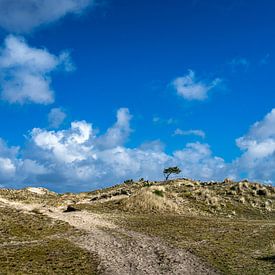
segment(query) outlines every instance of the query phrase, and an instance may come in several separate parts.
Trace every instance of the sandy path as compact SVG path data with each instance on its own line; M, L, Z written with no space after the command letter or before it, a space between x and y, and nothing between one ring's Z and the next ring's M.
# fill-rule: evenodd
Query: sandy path
M7 205L11 207L25 211L31 211L35 208L40 210L44 214L54 219L61 220L67 222L74 227L85 231L82 237L71 237L70 240L79 246L97 254L101 260L98 269L101 274L124 275L139 275L148 274L152 275L159 274L186 274L190 275L195 274L219 274L218 272L210 268L194 255L186 251L168 246L157 238L152 238L142 234L126 230L117 226L109 221L101 215L85 211L81 211L65 213L60 209L56 208L46 209L40 205L29 205L18 202L14 202L0 198L0 204Z

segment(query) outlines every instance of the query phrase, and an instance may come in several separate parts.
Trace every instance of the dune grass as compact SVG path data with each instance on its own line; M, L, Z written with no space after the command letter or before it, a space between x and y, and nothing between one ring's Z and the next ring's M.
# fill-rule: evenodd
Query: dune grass
M97 260L96 256L91 254L66 240L50 240L37 244L23 245L19 245L0 250L0 274L91 274L97 274L96 265L97 267Z
M43 215L36 213L27 213L6 207L0 207L0 274L97 274L97 270L98 260L97 256L90 253L80 248L74 243L70 241L70 237L77 236L82 233L62 221L54 221Z
M52 235L59 234L59 235L66 234L71 234L73 231L72 227L65 223L60 221L54 221L49 218L45 216L33 213L33 214L29 213L27 214L17 210L11 208L5 207L0 207L0 242L6 242L10 240L17 241L21 241L34 240L44 238Z
M275 254L273 241L275 237L275 221L265 220L232 220L218 218L174 215L133 215L125 214L123 222L120 218L117 222L128 229L135 230L154 236L158 236L173 245L189 250L209 263L226 274L275 274L275 267L274 262Z
M263 185L257 183L224 181L219 183L213 182L198 182L185 179L165 182L133 182L91 192L76 194L65 194L61 195L49 193L44 196L33 194L25 190L0 190L0 195L8 199L29 202L41 203L47 205L66 206L71 205L80 210L85 210L99 213L124 228L158 237L170 244L190 251L221 271L225 274L275 274L275 187ZM9 252L5 251L0 253L0 260L3 270L12 270L14 274L18 274L23 263L17 256L29 255L31 264L35 266L41 263L45 271L48 266L53 274L65 274L56 272L65 263L64 270L68 270L67 274L78 274L96 270L96 257L79 248L68 240L68 236L76 236L77 232L66 223L54 221L42 215L37 211L27 214L8 208L0 208L0 246L6 242L27 241L27 245L9 246ZM53 247L57 252L59 261L47 260L47 256ZM66 265L73 261L72 254L79 255L80 263L76 262L75 268ZM87 260L90 256L92 266L86 265ZM45 265L40 262L40 258L46 260ZM39 250L42 254L38 259ZM17 266L13 266L18 261Z

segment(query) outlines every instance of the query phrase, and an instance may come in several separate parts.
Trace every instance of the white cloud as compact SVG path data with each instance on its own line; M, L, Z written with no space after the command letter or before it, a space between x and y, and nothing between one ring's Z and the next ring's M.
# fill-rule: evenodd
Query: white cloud
M14 175L15 171L16 171L16 167L15 166L12 162L11 159L7 158L4 158L0 157L0 169L2 177L4 175L8 176L13 175Z
M220 158L213 156L211 151L209 145L200 143L192 143L188 144L181 150L176 151L172 154L167 154L164 150L164 146L159 140L147 142L136 148L130 148L125 145L131 132L130 121L132 117L128 109L122 108L117 111L117 121L102 135L96 135L91 124L85 121L77 121L72 123L70 129L53 131L37 128L33 129L30 133L27 147L22 149L24 158L12 158L19 163L16 165L16 174L13 181L21 184L34 184L41 185L61 191L69 190L74 191L87 190L117 183L129 178L138 179L142 177L146 179L150 179L154 180L163 178L162 172L165 167L177 165L183 169L183 175L185 176L207 180L215 178L222 179L225 175L226 171L224 161Z
M33 129L31 133L31 139L35 147L41 149L41 158L49 159L63 163L71 163L84 160L90 157L94 157L93 151L93 147L90 143L93 136L92 126L84 121L80 121L71 123L71 128L68 130L64 130L55 132L53 131L49 131L37 128Z
M228 169L229 169L223 159L219 157L213 156L209 145L197 142L195 143L188 143L184 149L174 152L174 157L177 163L182 163L182 170L185 177L206 180L211 180L218 179L220 180L224 178L228 175Z
M172 118L167 119L163 119L157 116L154 116L152 120L154 124L164 124L169 125L176 124L177 122L177 120Z
M265 140L269 138L275 138L275 109L272 109L264 118L264 119L255 123L254 124L250 129L248 134L244 137L241 139L251 140L251 139L259 141Z
M132 117L128 109L126 108L120 108L117 113L117 120L115 124L110 128L108 129L106 133L98 138L96 142L97 142L97 146L101 148L114 148L112 147L123 145L124 143L128 138L131 131L130 125L130 121Z
M18 165L20 161L17 160L17 157L19 149L18 147L11 147L10 149L2 139L0 139L0 183L5 183L3 182L8 181L14 178L16 174L16 170Z
M98 152L98 157L102 164L102 169L110 173L106 174L107 178L114 177L115 181L120 181L124 179L131 178L137 179L141 177L149 179L159 179L162 175L162 171L164 167L168 164L171 157L166 154L162 151L161 152L149 149L145 150L141 148L135 148L133 149L119 146L117 147Z
M40 174L46 173L46 169L44 167L33 160L20 158L19 153L19 147L8 147L6 143L0 138L0 183L5 184L9 184L12 186L13 182L17 184L19 183L23 184L26 181Z
M50 73L61 67L68 70L71 69L71 62L68 53L63 53L59 56L52 55L45 49L39 49L30 47L24 39L10 35L5 40L4 46L0 51L0 65L1 75L0 82L2 99L3 99L11 103L18 103L23 104L27 102L30 102L42 104L48 104L54 102L54 93L51 87L51 80Z
M60 126L64 121L67 115L66 114L62 109L63 108L52 108L48 115L48 119L49 125L51 128L59 128Z
M9 31L20 32L28 32L37 27L41 25L53 22L63 17L67 14L79 14L88 7L92 5L96 1L90 0L25 0L0 0L0 26L5 29Z
M217 78L210 82L197 80L194 71L190 70L189 70L188 74L182 77L179 77L175 79L172 83L172 85L179 95L183 97L184 99L189 100L197 100L202 101L208 98L208 96L209 92L218 86L221 82L222 81L218 78Z
M235 161L235 165L238 169L247 173L248 177L257 180L266 181L271 180L275 181L275 172L274 168L275 162L275 109L274 109L265 116L263 120L257 122L252 126L247 134L237 139L236 142L237 146L244 152L241 157Z
M206 135L204 131L200 130L182 130L178 128L174 131L174 135L186 136L191 135L197 136L203 138L205 138Z
M59 191L75 191L88 190L118 183L129 178L138 179L142 177L146 179L157 180L163 178L162 172L165 167L172 166L179 166L183 172L180 176L203 180L221 180L227 177L238 179L245 176L251 180L259 180L263 182L275 181L275 173L274 169L275 161L275 108L263 120L254 124L247 134L237 140L237 144L243 152L241 156L231 163L226 163L223 158L214 155L208 144L199 142L188 143L180 149L168 154L164 149L164 145L158 140L145 143L137 147L131 148L125 145L131 132L130 121L132 117L128 109L122 108L117 111L117 119L113 126L106 130L105 134L97 135L91 124L85 121L72 121L70 129L53 131L44 129L36 128L30 132L26 148L9 147L0 139L0 184L18 187L29 185L41 185Z
M166 144L164 144L159 140L153 140L155 141L144 142L144 143L140 145L139 149L143 150L144 151L150 150L151 151L160 152L164 151L165 145Z

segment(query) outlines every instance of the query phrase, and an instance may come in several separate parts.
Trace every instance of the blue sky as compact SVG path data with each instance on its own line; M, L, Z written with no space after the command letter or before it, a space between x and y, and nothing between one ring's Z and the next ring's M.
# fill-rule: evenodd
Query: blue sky
M5 187L45 186L57 191L83 191L113 184L128 178L160 179L164 166L179 165L183 171L182 176L205 180L218 180L228 177L236 179L246 178L271 183L275 181L275 110L274 46L275 38L275 3L271 1L209 0L170 1L76 0L46 1L42 0L16 1L0 0L0 90L1 94L0 109L0 184Z

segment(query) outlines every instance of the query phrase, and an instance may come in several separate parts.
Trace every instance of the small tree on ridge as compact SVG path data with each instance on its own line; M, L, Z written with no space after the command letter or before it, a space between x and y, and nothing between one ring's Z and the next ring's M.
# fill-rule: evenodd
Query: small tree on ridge
M173 174L177 174L181 173L181 169L180 168L176 166L177 167L169 167L164 169L163 171L164 177L165 175L165 180L167 181L170 175Z

